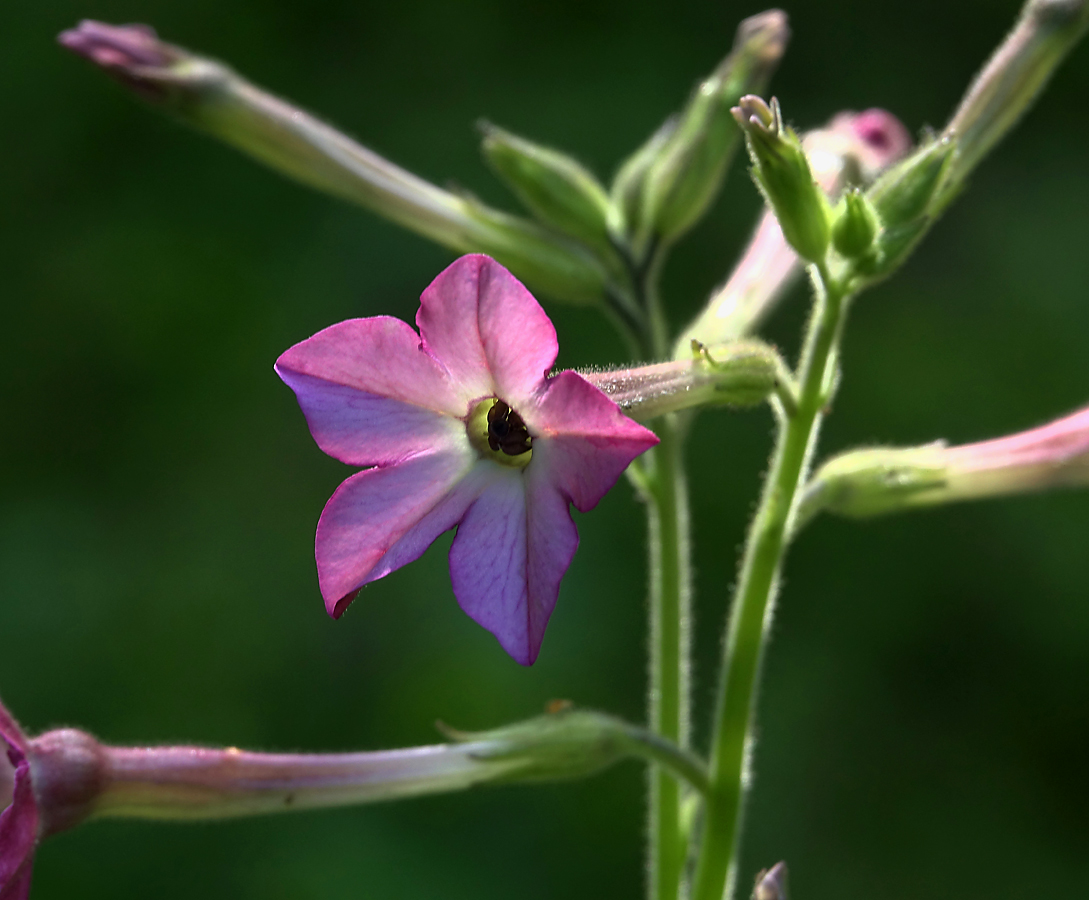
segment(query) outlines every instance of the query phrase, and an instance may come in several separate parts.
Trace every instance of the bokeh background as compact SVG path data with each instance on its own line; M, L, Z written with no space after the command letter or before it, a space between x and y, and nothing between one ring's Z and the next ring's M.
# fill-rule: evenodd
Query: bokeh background
M113 742L190 741L274 749L383 748L436 740L435 718L472 730L535 714L553 697L642 719L645 620L642 514L625 482L579 522L582 539L537 665L522 670L456 608L446 572L447 537L418 562L368 589L339 623L324 616L312 560L313 525L347 468L319 453L271 363L284 348L336 320L385 312L411 319L421 290L452 257L409 233L289 182L148 110L52 40L82 17L154 23L165 38L229 61L254 80L315 110L402 165L514 209L479 157L472 123L480 116L576 154L605 177L728 51L737 21L760 7L717 2L356 0L56 0L8 5L0 15L0 230L0 692L30 730L76 723ZM1089 494L1070 493L964 506L862 524L822 519L801 538L790 557L760 704L760 733L741 880L782 857L789 861L796 900L1080 897L1089 887ZM1084 45L896 279L867 295L854 311L845 351L845 380L823 437L825 453L861 443L980 439L1030 426L1089 402L1089 112L1089 47ZM195 827L101 822L50 840L39 854L35 898L471 898L640 897L644 773L630 763L592 780L544 788L512 787L382 806ZM976 68L1014 20L1017 0L792 0L793 42L773 86L792 121L811 128L841 109L885 105L915 130L943 122ZM728 588L769 445L770 416L759 412L704 414L691 455L698 577L698 722L704 739ZM733 263L760 205L739 164L709 217L673 255L664 282L673 321L680 327ZM623 350L595 313L553 306L565 366L619 362ZM768 333L792 352L805 308L801 291L784 306Z

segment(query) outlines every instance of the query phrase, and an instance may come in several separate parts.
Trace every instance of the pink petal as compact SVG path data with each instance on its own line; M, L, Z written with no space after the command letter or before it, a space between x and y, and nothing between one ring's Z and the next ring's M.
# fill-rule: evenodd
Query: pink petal
M23 900L29 892L32 862L39 831L39 815L31 784L31 775L29 763L19 748L9 743L7 749L7 757L15 768L13 797L10 805L0 812L0 900Z
M536 660L547 624L556 603L560 582L578 546L578 536L566 501L545 478L532 479L533 463L524 471L495 469L488 487L463 518L450 551L450 568L453 587L460 606L472 619L495 635L501 645L516 662L529 666Z
M592 509L615 483L633 459L659 442L654 433L625 416L607 396L576 373L565 370L548 380L546 389L533 405L519 410L534 437L532 462L526 471L546 469L550 481L571 500L580 511Z
M461 420L407 403L277 366L277 373L295 393L315 441L325 453L345 463L358 466L388 465L399 462L409 456L437 449L450 449L466 442L465 426Z
M450 382L445 371L422 349L419 336L408 324L391 317L381 316L338 323L291 347L276 362L276 371L287 380L286 373L296 373L455 417L464 417L468 411L464 397Z
M426 350L443 365L468 400L497 394L516 408L538 389L546 373L554 364L558 349L556 333L547 315L526 288L503 267L486 255L462 256L441 273L423 293L416 319Z
M27 858L17 873L8 881L0 881L0 900L25 900L29 897L32 873L33 856Z
M318 523L315 546L320 588L330 615L339 618L360 587L419 557L438 535L454 526L478 492L471 478L459 491L459 484L479 461L466 442L463 449L417 456L393 466L369 469L344 480L327 504Z

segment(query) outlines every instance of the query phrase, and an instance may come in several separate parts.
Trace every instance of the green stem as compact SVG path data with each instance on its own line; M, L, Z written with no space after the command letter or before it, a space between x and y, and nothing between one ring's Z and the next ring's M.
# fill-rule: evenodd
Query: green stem
M646 486L650 564L648 710L650 729L681 748L687 748L689 735L690 555L688 501L683 456L684 448L683 429L674 414L662 417L657 432L661 440L648 459ZM650 769L650 788L648 884L650 900L677 900L686 852L681 823L682 789L675 777L660 766ZM657 281L662 254L656 254L641 280L650 329L650 350L658 359L669 359L670 342L666 321L657 296Z
M822 266L816 273L819 295L803 348L797 410L781 427L761 501L751 526L729 618L713 736L710 791L707 797L704 829L691 900L721 900L734 877L756 687L772 605L786 543L786 535L797 492L816 440L829 381L828 368L834 357L845 300L843 290Z

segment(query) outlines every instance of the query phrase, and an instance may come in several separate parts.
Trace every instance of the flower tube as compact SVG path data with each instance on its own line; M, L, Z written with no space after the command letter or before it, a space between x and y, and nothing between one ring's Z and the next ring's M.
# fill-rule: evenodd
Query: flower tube
M450 733L452 743L384 751L319 754L277 754L192 746L115 747L102 744L85 732L66 727L29 739L0 702L0 797L0 900L27 900L35 851L42 839L91 819L111 817L195 821L368 803L461 790L480 784L567 779L590 775L627 757L656 762L701 792L707 787L704 762L646 730L601 713L566 708L530 720L475 734Z
M799 521L806 521L821 510L858 518L899 511L903 509L1038 491L1054 487L1089 485L1089 407L1035 429L996 439L952 447L939 443L913 448L878 448L850 451L827 461L814 475L804 493L799 512Z

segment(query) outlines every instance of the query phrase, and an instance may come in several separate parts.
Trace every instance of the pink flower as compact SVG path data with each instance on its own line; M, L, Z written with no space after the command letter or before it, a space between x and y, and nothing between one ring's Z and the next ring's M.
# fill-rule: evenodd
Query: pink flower
M0 703L0 900L25 900L29 893L34 853L39 838L40 820L37 800L31 785L31 773L27 753L29 742L17 724Z
M339 618L361 587L418 558L442 532L458 528L449 556L453 590L464 612L495 635L505 651L525 666L535 661L561 582L579 542L569 504L584 512L594 507L634 458L658 442L654 434L624 416L604 394L571 370L547 376L559 350L554 327L538 303L508 271L485 255L462 256L435 279L423 294L416 320L420 334L400 320L384 316L341 322L290 348L277 362L276 371L296 394L314 438L323 451L347 464L370 467L344 480L325 507L317 526L316 557L320 587L330 615Z

